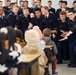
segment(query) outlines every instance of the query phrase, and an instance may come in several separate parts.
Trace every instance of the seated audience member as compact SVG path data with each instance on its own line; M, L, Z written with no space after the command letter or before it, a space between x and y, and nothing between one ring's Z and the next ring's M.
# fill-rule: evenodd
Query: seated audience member
M24 47L22 51L24 51L22 53L26 55L27 54L40 54L41 55L39 59L38 60L38 68L36 67L37 63L35 63L32 67L32 72L33 70L32 75L44 75L44 71L45 73L44 69L46 65L47 61L47 58L44 52L37 44L39 40L39 35L37 31L32 29L25 32L25 40L27 43L28 44ZM39 71L38 69L39 67Z
M9 47L11 48L12 47L12 48L15 48L15 46L13 46L11 44L15 44L12 42L14 40L14 38L12 40L9 38L9 32L7 28L2 28L0 29L0 67L1 69L0 69L0 75L9 75L8 71L7 70L8 70L14 66L18 63L18 57L21 56L19 54L17 51L11 50L9 49ZM16 74L16 69L15 69L15 74L14 75ZM14 72L14 69L11 71ZM12 75L12 73L10 75ZM16 49L16 50L18 50ZM11 41L11 42L10 41ZM11 45L11 46L10 45ZM6 71L7 71L7 72Z
M9 26L7 28L8 32L9 44L9 50L14 51L15 51L19 54L23 53L22 52L22 49L20 45L19 44L15 42L16 38L16 37L13 27ZM11 68L9 71L9 75L17 75L17 70L18 72L17 68ZM12 36L11 34L12 32Z
M56 57L57 53L57 48L54 42L52 41L50 35L51 37L51 33L50 29L46 28L43 30L43 36L44 34L43 40L44 40L46 45L53 45L53 54L54 52L52 63L52 75L53 75L57 74L56 69L57 61Z
M23 38L23 34L21 30L17 29L15 29L16 37L16 43L17 43L23 48L26 44Z

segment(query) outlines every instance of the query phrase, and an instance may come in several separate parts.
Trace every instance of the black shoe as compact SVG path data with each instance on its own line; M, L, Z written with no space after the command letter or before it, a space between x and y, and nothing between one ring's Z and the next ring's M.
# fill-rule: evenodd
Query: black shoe
M68 63L70 64L67 65L68 67L72 65L73 64Z
M68 64L68 67L76 67L76 64Z

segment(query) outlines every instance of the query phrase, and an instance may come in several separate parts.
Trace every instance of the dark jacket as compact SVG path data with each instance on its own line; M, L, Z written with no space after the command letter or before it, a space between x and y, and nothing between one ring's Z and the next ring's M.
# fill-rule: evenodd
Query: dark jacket
M35 17L31 19L31 23L32 23L34 27L36 25L37 27L38 25L41 30L41 17L39 18Z
M10 13L9 14L7 17L8 19L8 26L12 26L14 28L16 26L18 26L18 15L15 15L13 11Z
M51 13L55 14L55 9L54 8L50 8L49 11L49 12L53 12Z
M50 37L45 37L41 40L44 40L47 46L48 45L53 45L53 50L55 55L57 55L58 51L57 52L57 48L55 44L51 39Z
M7 17L6 16L2 16L1 18L0 16L0 28L5 27L6 27L8 22L7 21Z
M19 29L24 32L24 31L28 29L29 23L30 21L31 23L31 19L29 15L28 15L26 18L23 14L19 16L19 21L18 26L19 24Z
M57 19L55 15L51 13L50 12L47 18L43 15L42 17L41 24L41 26L42 30L46 28L48 28L52 30L55 29L57 29Z
M5 50L3 55L2 51L1 53L0 51L0 64L1 66L5 65L3 66L8 69L4 70L4 68L2 69L5 71L2 72L0 69L0 75L4 75L6 71L16 65L18 61L19 53L18 56L14 57L14 55L13 51L7 50ZM17 52L17 51L16 50L16 52ZM1 67L0 66L0 68L1 68Z
M75 39L76 41L76 19L72 20L74 21L70 20L68 21L69 29L69 31L73 32L69 37L69 39L72 43Z

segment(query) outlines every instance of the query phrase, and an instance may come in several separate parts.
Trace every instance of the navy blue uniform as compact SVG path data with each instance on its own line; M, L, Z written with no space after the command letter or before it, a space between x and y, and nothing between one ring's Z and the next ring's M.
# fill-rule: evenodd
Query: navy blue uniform
M41 28L42 30L46 28L48 28L52 30L57 29L57 20L55 15L51 13L49 13L48 17L47 17L43 15L42 17L41 26L42 24Z
M57 42L58 54L58 62L61 63L62 63L62 60L65 59L65 60L69 59L69 53L68 44L68 40L64 40L66 41L59 41ZM63 33L59 30L62 30L66 32L68 31L68 21L66 19L63 23L59 18L58 23L58 30L57 34L58 36L58 40L64 37L59 36Z
M31 19L29 15L28 15L26 18L23 14L19 16L19 24L18 22L19 26L19 28L24 34L24 31L28 29L29 23L30 21L31 23Z
M43 29L48 28L51 30L57 30L57 19L55 15L56 14L50 13L49 13L48 17L47 17L43 15L42 18L41 25L41 29L43 32ZM53 38L52 36L51 38L56 44L57 42L57 37ZM57 35L56 32L55 35Z
M23 14L22 8L20 7L18 12L18 16L19 15Z
M73 8L75 7L70 8L75 11L75 12L76 14L76 10Z
M74 48L76 45L76 19L72 20L74 21L70 20L69 19L68 25L69 23L69 31L70 31L74 32L68 37L69 42L69 46L70 58L70 63L71 65L75 65L76 67L76 58L74 50Z
M12 26L14 28L16 26L18 26L18 15L15 15L14 12L12 12L7 16L8 20L8 26Z
M0 28L8 26L7 25L7 17L6 16L2 16L1 18L0 16Z
M34 27L35 25L38 26L41 30L41 17L39 18L35 17L31 19L31 23L33 24Z
M5 15L8 15L10 10L12 10L6 6L2 7L4 8L4 11Z
M30 10L31 13L35 13L35 11L36 7L31 7Z
M53 12L51 13L55 14L55 9L54 8L50 8L49 11L49 12Z
M62 10L60 7L58 10L57 8L56 15L58 19L59 17L59 15ZM66 10L67 10L71 9L67 7Z

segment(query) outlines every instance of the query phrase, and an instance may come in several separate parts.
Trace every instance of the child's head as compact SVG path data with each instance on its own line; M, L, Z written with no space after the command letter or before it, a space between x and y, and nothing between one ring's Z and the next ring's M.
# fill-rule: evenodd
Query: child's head
M66 20L67 15L65 11L61 11L59 17L60 15L60 20L64 21L65 20Z
M7 28L8 32L9 42L9 49L12 47L13 50L15 50L15 46L14 45L16 41L16 35L14 30L13 27L9 26Z
M1 28L0 31L0 52L4 52L2 51L9 48L9 41L8 34L8 30L5 28Z
M15 29L16 37L17 39L18 37L21 41L23 38L23 34L21 30L19 29Z
M37 26L35 26L32 28L38 32L40 36L40 41L43 37L43 35L39 27Z
M45 37L50 37L51 33L51 30L49 28L45 28L43 31L44 38Z
M36 30L30 29L32 30L27 30L25 33L25 41L26 41L28 45L36 45L38 42L40 37L39 36L38 32Z

